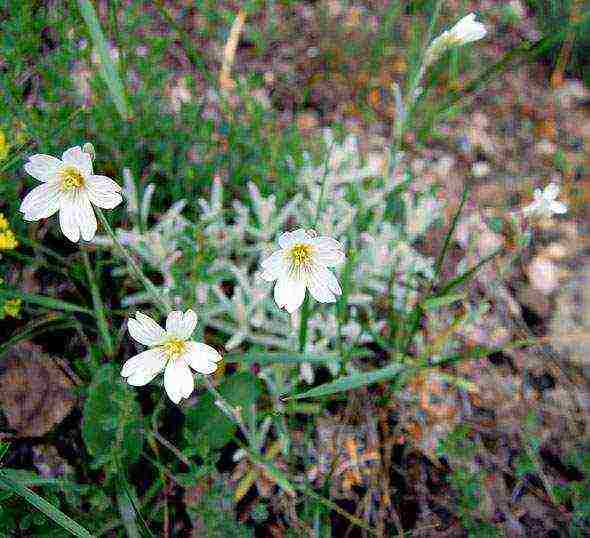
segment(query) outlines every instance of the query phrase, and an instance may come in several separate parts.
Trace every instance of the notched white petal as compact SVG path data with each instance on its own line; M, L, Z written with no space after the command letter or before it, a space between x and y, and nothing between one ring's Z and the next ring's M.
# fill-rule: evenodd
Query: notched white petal
M62 155L62 161L67 165L71 165L77 167L82 172L84 176L92 175L92 160L90 155L82 150L81 146L75 146L65 151Z
M279 308L284 308L291 314L299 308L303 302L305 295L305 284L303 280L300 280L288 278L281 278L276 281L274 292L274 299Z
M156 349L144 351L128 360L123 366L121 373L122 377L127 378L127 382L131 385L136 386L143 386L151 381L164 369L166 362L166 357L162 349L156 348Z
M335 302L335 297L325 281L322 277L321 271L314 271L309 275L307 285L311 295L313 296L315 300L321 303L328 303Z
M61 160L49 155L41 154L37 154L29 157L28 161L24 166L25 171L30 175L36 179L43 182L51 181L56 179L56 175L58 170L62 164Z
M182 398L188 398L192 393L194 389L194 380L193 375L185 361L177 359L169 361L165 369L164 378L164 387L169 397L174 403L178 404Z
M189 309L185 312L179 311L173 311L169 313L166 322L166 330L169 335L173 335L183 340L189 339L197 325L197 315L194 311Z
M132 338L143 345L154 346L161 344L166 339L166 333L162 327L150 317L140 312L136 312L135 319L131 318L128 323L128 329Z
M58 211L60 207L62 194L59 186L53 183L45 183L36 187L26 195L21 204L19 211L24 213L24 219L28 221L35 221L44 218L48 218Z
M222 356L212 347L206 344L192 341L186 343L187 349L185 353L182 357L192 369L204 375L208 375L216 371L218 364L216 364L222 360Z

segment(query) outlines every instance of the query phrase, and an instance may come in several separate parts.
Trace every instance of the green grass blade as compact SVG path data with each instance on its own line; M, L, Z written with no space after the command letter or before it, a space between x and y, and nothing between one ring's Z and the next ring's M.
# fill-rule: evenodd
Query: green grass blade
M117 471L117 501L119 510L125 527L129 536L133 537L154 538L147 523L143 517L125 476L121 468L121 464L118 457L115 457L115 463Z
M253 363L266 364L272 364L276 363L287 364L300 364L306 362L318 364L323 364L340 359L339 354L333 353L314 354L310 353L269 352L247 352L245 353L239 353L229 354L224 356L224 361L230 363L242 363L249 364Z
M61 330L71 328L77 326L77 322L65 316L57 316L50 314L51 315L35 319L30 322L21 329L16 331L8 340L0 344L0 358L14 345L21 341L28 340L46 332L54 330Z
M90 288L97 325L103 344L105 353L110 359L114 354L114 348L111 336L104 306L100 294L100 292L96 277L92 269L87 251L83 250L82 252L84 264L88 281Z
M442 285L441 290L435 295L438 297L442 297L447 295L454 289L470 279L474 275L487 263L501 253L502 249L498 249L488 256L484 258L477 264L473 267Z
M459 293L457 294L449 294L442 296L438 297L433 297L425 300L422 305L424 310L434 310L439 308L443 306L447 306L451 304L456 302L465 300L466 296L464 293Z
M275 481L277 485L287 493L293 496L295 495L295 487L290 482L288 478L277 468L270 462L264 459L248 448L244 447L248 453L248 457L256 464L263 468L268 475Z
M64 529L74 536L82 538L92 538L92 535L84 528L77 523L64 513L51 504L31 490L8 477L4 471L0 470L0 485L5 487L21 497L34 507L40 511Z
M2 465L2 461L8 450L11 444L7 443L0 442L0 466Z
M444 261L453 236L455 232L461 214L470 192L469 184L466 181L464 187L460 204L455 213L450 227L446 235L443 247L436 261L435 268L435 278L438 278L441 272Z
M100 58L101 64L100 72L107 86L114 103L121 117L125 120L129 119L131 115L124 89L124 87L117 69L111 57L106 39L103 32L95 10L90 0L78 0L78 5L82 16L85 22L94 46Z
M49 297L42 296L19 291L17 290L0 290L0 299L5 299L19 298L28 303L35 304L39 306L53 310L58 310L66 312L74 312L94 315L93 311L87 308Z
M286 400L295 400L305 398L314 398L323 397L365 386L390 379L396 376L408 367L402 364L394 364L369 372L356 373L348 376L342 377L332 382L326 383L302 393L296 394L290 397L283 398Z

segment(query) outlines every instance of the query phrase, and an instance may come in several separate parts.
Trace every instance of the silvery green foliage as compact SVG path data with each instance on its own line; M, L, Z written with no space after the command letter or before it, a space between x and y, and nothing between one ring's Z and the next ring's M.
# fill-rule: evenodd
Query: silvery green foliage
M317 164L309 154L305 156L298 182L298 192L284 207L278 207L274 194L264 198L254 183L248 184L249 202L225 199L221 177L214 177L209 198L196 200L199 219L192 223L181 215L187 201L179 200L152 225L148 226L150 202L154 188L148 184L140 198L129 172L125 171L125 190L131 230L116 230L119 239L154 271L162 275L162 293L168 294L174 303L195 309L206 325L226 335L225 347L229 351L245 344L255 344L278 350L293 350L297 348L298 315L290 316L277 308L272 298L272 285L259 278L259 262L275 249L277 237L283 231L297 227L311 228L317 220L316 231L340 240L348 248L346 264L338 269L341 283L346 270L348 321L340 324L334 306L315 305L309 324L308 352L319 352L335 349L340 339L346 346L367 344L384 329L386 314L375 305L376 298L390 295L397 309L408 308L416 299L415 287L417 275L433 276L433 260L421 255L413 246L440 215L441 203L430 194L414 194L401 185L405 175L398 170L395 178L383 181L384 160L381 154L373 153L362 159L355 136L350 135L339 143L328 129L323 140L326 150L325 162ZM194 284L189 277L190 268L183 265L183 249L192 249L195 253L204 248L215 252L214 260L207 268L207 276ZM402 217L390 222L387 218L387 202L393 196L399 197L404 209ZM147 294L138 293L124 298L126 305L149 303ZM308 381L314 379L309 367L305 366L301 375ZM97 237L96 242L108 246L109 238ZM359 321L359 309L363 309L363 326ZM333 373L337 372L339 364L332 364ZM322 195L323 201L318 211L318 201Z

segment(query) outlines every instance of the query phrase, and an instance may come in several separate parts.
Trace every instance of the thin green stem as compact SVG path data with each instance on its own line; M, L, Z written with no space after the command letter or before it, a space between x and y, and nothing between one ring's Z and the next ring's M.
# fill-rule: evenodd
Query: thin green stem
M231 405L221 394L215 387L208 376L203 376L208 390L215 399L222 412L239 427L246 440L250 443L250 434L246 426L238 409Z
M304 352L306 347L308 330L308 324L310 313L310 301L309 294L306 293L301 312L301 317L299 331L299 351ZM330 167L329 166L330 159L334 145L332 142L327 154L324 172L321 184L316 207L316 212L312 226L313 230L317 225L320 218L328 175Z
M146 290L152 297L155 303L163 314L166 315L172 310L172 306L168 300L154 285L146 276L140 267L117 237L107 220L104 214L100 208L95 207L96 213L105 230L112 240L115 245L127 262L132 271L138 280L142 283Z
M436 261L435 268L435 279L437 279L440 275L445 258L461 214L470 192L470 186L466 181L464 187L460 204L454 216L450 227L445 239L443 247Z
M396 117L392 134L393 140L391 146L388 170L388 178L392 179L398 163L397 158L403 142L403 137L408 126L415 107L416 100L416 91L426 71L425 58L426 51L431 41L442 5L442 0L438 0L435 6L425 41L420 54L415 72L410 76L406 93L405 98L401 95L401 91L396 83L394 89L397 106Z
M100 292L96 277L92 269L87 251L82 248L82 255L87 277L90 287L94 310L97 322L98 329L102 339L106 355L111 359L114 355L114 348L109 328L109 325L105 315L105 309L100 294Z

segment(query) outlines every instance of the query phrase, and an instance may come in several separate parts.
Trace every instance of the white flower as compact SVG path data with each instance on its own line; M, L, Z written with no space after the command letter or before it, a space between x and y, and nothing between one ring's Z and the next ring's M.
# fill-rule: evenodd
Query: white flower
M43 183L27 194L22 203L20 209L26 221L34 221L49 217L59 211L59 222L64 235L73 242L78 242L80 236L86 241L92 240L97 230L97 223L92 204L105 209L112 209L122 202L121 187L111 179L102 175L94 175L91 156L76 145L64 152L61 160L53 156L41 154L32 155L24 166L26 172Z
M285 307L288 312L292 313L300 307L304 300L306 287L318 302L327 303L336 301L336 296L342 293L340 286L335 276L327 267L341 263L345 257L342 245L337 241L329 237L323 236L317 237L303 229L299 229L295 231L283 233L279 239L279 246L282 248L261 263L263 270L261 277L267 281L277 280L274 290L274 298L277 304L281 308Z
M194 390L194 379L190 368L204 375L213 373L217 368L217 363L223 359L216 350L208 345L190 340L197 323L197 314L190 309L185 312L171 311L167 317L165 331L155 320L137 311L135 319L131 318L128 323L128 330L134 340L151 348L129 359L123 366L121 374L132 386L142 386L153 380L160 372L164 371L164 386L169 398L177 405L182 398L188 398Z
M568 206L562 202L556 201L556 199L560 191L560 186L554 183L550 183L543 191L540 189L535 189L534 194L534 201L522 210L526 214L538 214L544 216L551 216L554 214L563 214L567 212Z
M444 32L434 40L432 42L427 50L425 57L425 64L429 65L435 61L448 49L455 46L459 46L482 39L487 33L485 26L481 23L475 20L476 14L470 13L454 25L451 29Z

